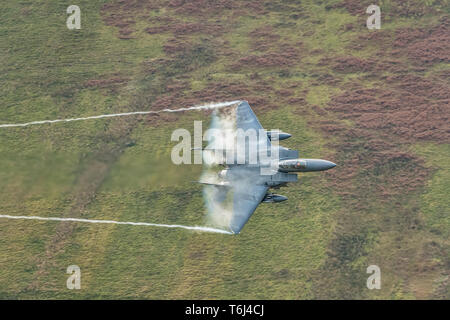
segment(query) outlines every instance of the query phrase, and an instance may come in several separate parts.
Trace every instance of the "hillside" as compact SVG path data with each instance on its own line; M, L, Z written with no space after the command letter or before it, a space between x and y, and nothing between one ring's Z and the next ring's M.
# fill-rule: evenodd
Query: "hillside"
M300 175L299 182L279 191L290 200L274 205L262 203L239 236L146 227L0 219L0 298L137 299L450 299L450 164L449 94L450 32L449 4L447 0L376 1L382 10L381 30L367 30L365 10L373 1L339 0L326 1L292 0L78 0L76 4L81 8L81 30L66 29L66 9L73 1L4 1L0 3L0 124L79 117L132 111L174 109L205 103L243 99L249 102L265 129L278 128L293 135L281 145L300 150L301 157L327 159L339 164L334 170ZM202 169L199 165L174 166L170 160L172 130L182 128L192 130L194 120L209 120L209 112L195 111L179 113L137 116L15 128L0 128L0 214L134 221L169 224L202 225L204 214L201 186L191 183L199 177ZM82 290L66 289L67 266L80 265L82 276ZM381 268L382 290L367 290L367 266L374 264Z

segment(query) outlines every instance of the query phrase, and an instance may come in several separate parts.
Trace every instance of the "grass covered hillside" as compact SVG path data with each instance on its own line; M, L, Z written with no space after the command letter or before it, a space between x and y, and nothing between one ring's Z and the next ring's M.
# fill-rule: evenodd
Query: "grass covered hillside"
M49 221L0 219L0 298L101 299L450 299L450 170L449 123L450 7L447 0L376 1L336 0L325 1L299 0L131 0L23 1L5 0L0 5L0 125L134 111L174 109L205 103L243 99L249 102L265 129L278 128L293 135L281 145L300 150L300 157L329 159L339 165L329 172L300 174L299 182L279 191L290 199L280 204L261 204L239 236L140 226L95 224ZM172 132L179 127L193 131L194 120L210 121L208 111L189 111L8 128L0 128L0 215L15 215L134 221L167 224L203 225L205 214L201 186L191 183L201 175L201 165L175 165L170 161ZM381 7L381 30L366 29L366 8L373 2ZM66 26L67 6L74 4L81 8L81 30L69 30ZM78 265L81 269L81 290L66 289L67 266ZM369 290L366 285L368 265L378 265L381 270L381 290Z

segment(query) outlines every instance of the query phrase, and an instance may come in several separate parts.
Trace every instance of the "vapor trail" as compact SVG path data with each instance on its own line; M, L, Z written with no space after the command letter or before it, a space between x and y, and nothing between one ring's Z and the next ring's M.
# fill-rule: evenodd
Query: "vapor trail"
M190 230L195 230L205 232L217 233L228 234L232 234L234 233L225 230L206 227L196 226L172 225L141 222L122 222L110 220L81 219L75 218L66 218L50 217L28 216L20 216L4 215L0 215L0 218L11 219L41 220L48 221L55 221L78 222L108 224L132 225L137 226L151 226L155 227L176 228L180 228Z
M69 122L85 120L97 119L117 117L136 115L154 114L165 113L163 112L172 113L185 111L196 110L203 110L220 108L232 105L240 101L235 101L217 103L214 103L197 106L188 107L176 109L164 109L157 111L141 111L121 113L111 114L106 114L94 116L75 118L48 120L34 121L25 123L13 124L4 124L0 125L0 128L17 127L27 127L25 126L44 124L50 123Z

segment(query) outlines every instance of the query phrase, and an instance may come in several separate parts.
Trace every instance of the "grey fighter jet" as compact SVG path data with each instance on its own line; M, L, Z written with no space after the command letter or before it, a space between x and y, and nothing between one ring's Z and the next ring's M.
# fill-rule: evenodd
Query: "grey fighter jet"
M220 158L216 163L224 168L219 172L215 172L211 180L211 176L202 178L200 182L214 195L206 201L210 214L218 216L222 226L236 234L240 232L260 203L273 203L288 200L285 196L269 192L269 188L278 188L288 183L297 181L297 172L323 171L333 168L336 164L327 160L298 158L298 151L289 149L278 145L279 140L288 139L292 135L276 130L269 131L264 130L247 101L240 101L233 106L219 111L213 115L212 127L226 133L221 138L213 137L203 152L213 152L215 161ZM256 132L260 133L256 140L251 138ZM244 136L240 139L239 134Z

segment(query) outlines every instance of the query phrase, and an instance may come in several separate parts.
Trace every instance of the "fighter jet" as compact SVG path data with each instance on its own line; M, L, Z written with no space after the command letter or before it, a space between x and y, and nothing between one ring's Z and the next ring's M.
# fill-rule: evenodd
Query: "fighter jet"
M220 114L213 114L212 127L220 132L225 132L220 139L214 136L203 150L204 153L213 153L212 157L223 169L215 174L199 181L214 194L207 205L212 213L220 216L223 226L235 234L239 234L260 203L277 203L289 199L282 195L270 192L270 188L278 188L298 180L297 173L302 172L324 171L332 168L337 165L330 161L318 159L305 159L299 158L298 151L289 149L278 145L278 141L290 138L290 134L277 130L264 130L247 101L240 101L230 108L223 109ZM258 138L254 139L255 133L259 133Z

